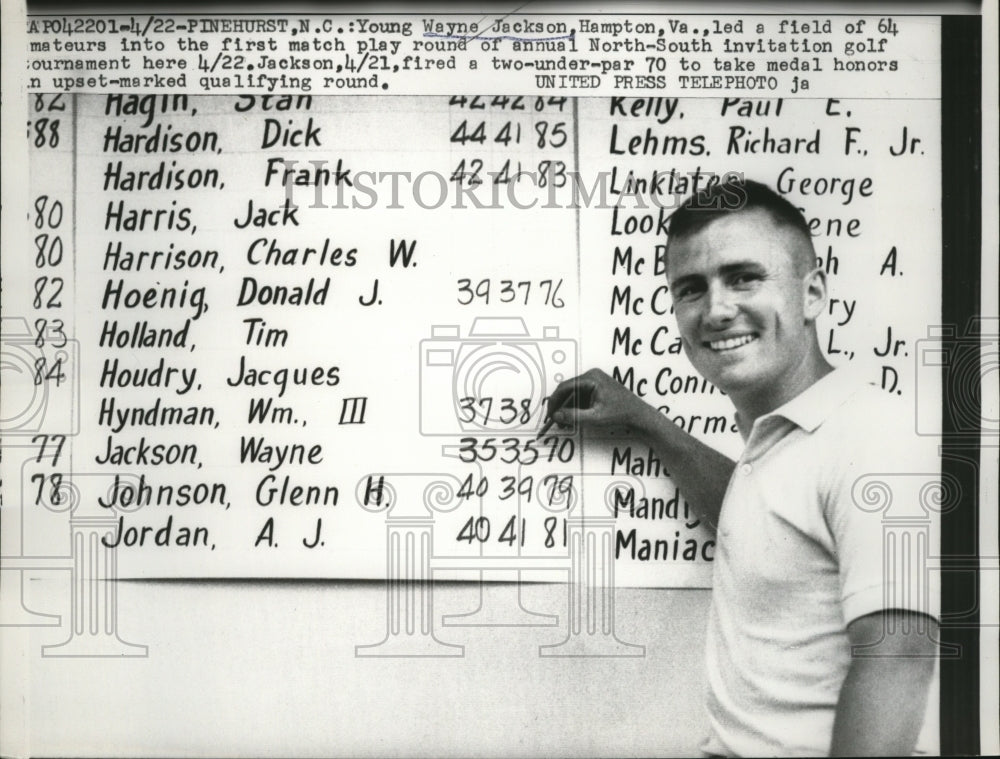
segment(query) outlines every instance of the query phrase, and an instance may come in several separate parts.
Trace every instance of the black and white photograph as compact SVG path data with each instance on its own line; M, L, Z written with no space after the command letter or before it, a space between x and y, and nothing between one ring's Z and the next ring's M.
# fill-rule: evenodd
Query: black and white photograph
M543 757L974 756L1000 753L1000 369L997 2L975 3L105 3L5 0L2 9L0 333L0 757Z

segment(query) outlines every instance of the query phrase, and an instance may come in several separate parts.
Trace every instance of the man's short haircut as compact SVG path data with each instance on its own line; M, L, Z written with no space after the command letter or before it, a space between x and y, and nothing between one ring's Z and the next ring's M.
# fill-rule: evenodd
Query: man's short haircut
M815 256L809 226L802 213L787 199L764 184L735 175L728 175L725 180L695 193L688 197L672 215L669 221L667 251L671 241L687 238L701 231L714 221L727 217L731 214L757 210L767 213L776 226L792 229L800 233L806 245L796 247L798 252L796 267L804 274L815 267Z

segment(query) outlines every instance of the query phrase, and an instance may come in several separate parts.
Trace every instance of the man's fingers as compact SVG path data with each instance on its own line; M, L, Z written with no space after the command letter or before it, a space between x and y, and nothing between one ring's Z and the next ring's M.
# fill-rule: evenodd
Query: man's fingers
M574 377L559 384L550 396L548 400L546 416L554 419L557 412L564 408L580 408L586 406L580 401L585 400L589 401L593 388L592 381L581 377Z
M552 418L555 423L563 427L580 425L584 426L598 419L600 413L598 409L592 408L585 408L568 407L559 410L553 414Z
M550 394L546 403L546 418L551 418L556 410L560 407L565 399L572 393L575 382L575 378L561 382Z

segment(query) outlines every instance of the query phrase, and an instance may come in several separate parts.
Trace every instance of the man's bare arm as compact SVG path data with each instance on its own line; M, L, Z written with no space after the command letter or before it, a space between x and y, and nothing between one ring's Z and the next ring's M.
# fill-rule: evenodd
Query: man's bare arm
M847 627L852 646L878 643L877 656L854 656L839 697L830 752L834 756L875 756L890 755L907 756L912 754L924 717L929 687L934 668L936 648L933 638L936 627L934 620L916 612L900 610L888 610L860 617Z
M694 438L602 371L593 369L584 374L560 384L549 400L549 413L556 423L566 427L575 424L594 430L618 430L652 448L665 463L673 481L701 519L714 530L717 525L722 503L735 462Z

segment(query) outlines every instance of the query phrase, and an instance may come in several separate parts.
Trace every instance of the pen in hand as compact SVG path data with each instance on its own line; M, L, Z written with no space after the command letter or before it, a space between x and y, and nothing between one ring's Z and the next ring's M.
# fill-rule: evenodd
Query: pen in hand
M555 422L553 415L549 415L545 420L543 425L536 436L536 440L540 439L543 436L549 431ZM571 394L567 396L557 410L558 411L565 409L570 408L575 406L576 391L574 390Z

